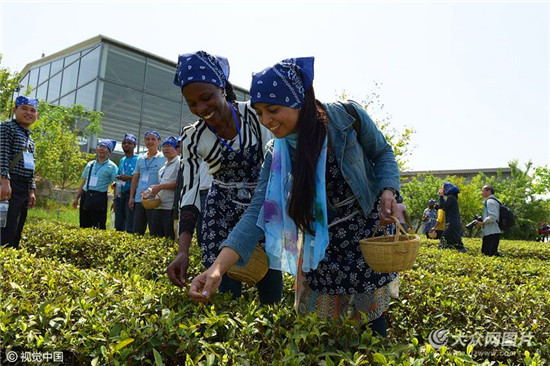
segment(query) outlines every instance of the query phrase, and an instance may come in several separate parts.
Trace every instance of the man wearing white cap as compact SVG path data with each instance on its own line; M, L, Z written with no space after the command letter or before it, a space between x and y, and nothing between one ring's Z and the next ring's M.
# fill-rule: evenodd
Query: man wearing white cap
M107 191L110 184L116 180L118 166L108 158L116 146L116 141L100 139L96 151L96 159L88 162L81 176L82 181L73 202L73 207L77 209L79 198L80 200L80 209L79 213L80 227L84 228L91 227L106 230L107 206L108 200Z

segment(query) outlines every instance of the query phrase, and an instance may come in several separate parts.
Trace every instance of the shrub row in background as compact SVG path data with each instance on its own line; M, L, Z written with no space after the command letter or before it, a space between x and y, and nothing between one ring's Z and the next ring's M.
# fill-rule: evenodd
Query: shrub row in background
M136 273L150 279L155 279L165 276L167 266L176 255L177 247L176 242L161 238L135 235L111 230L82 229L71 224L39 220L33 220L25 227L23 247L30 252L44 258L50 258L82 268L103 269L114 272L129 273Z
M388 313L389 338L386 342L371 336L370 331L361 332L350 323L336 324L318 319L314 316L296 317L293 308L292 278L285 278L285 296L280 306L259 308L254 291L249 288L238 302L222 296L215 297L211 304L203 307L190 302L185 291L172 286L165 277L165 268L175 253L176 243L108 231L85 230L66 225L33 222L26 228L24 250L1 249L0 256L2 274L0 322L3 347L18 347L30 350L71 350L79 364L176 364L394 364L465 364L482 362L488 358L507 364L534 364L549 352L550 274L548 263L550 248L527 242L505 241L500 246L505 258L487 258L479 254L480 240L467 240L465 245L471 249L466 255L446 250L438 250L435 241L423 241L416 267L402 275L399 299L393 302ZM439 329L448 329L450 334L483 335L489 332L531 332L532 344L513 348L511 355L485 356L483 346L432 349L428 343L430 332ZM194 245L190 271L194 275L202 270L196 245Z

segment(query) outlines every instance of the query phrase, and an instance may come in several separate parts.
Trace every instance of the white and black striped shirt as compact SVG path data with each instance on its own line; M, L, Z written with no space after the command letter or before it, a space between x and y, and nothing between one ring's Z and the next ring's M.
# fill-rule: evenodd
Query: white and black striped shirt
M181 177L183 183L179 203L179 208L194 206L201 212L199 195L200 179L199 169L201 161L205 161L208 165L210 174L213 174L219 170L222 163L222 150L227 148L208 127L204 120L200 119L194 123L183 128L182 133L180 169ZM262 158L265 153L265 144L274 137L272 133L260 123L258 118L248 102L236 102L241 122L240 132L243 149L262 143ZM225 140L228 145L236 151L240 150L238 134L233 140Z

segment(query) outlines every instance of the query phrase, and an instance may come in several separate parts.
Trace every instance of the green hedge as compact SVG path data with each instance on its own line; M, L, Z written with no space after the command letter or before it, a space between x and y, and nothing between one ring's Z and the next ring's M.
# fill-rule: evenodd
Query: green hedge
M177 249L177 244L173 241L162 238L146 236L141 237L136 235L110 230L82 229L71 224L38 220L34 220L31 224L27 225L24 232L24 248L40 257L50 258L82 268L104 269L115 272L127 273L137 273L149 279L154 279L165 276L167 266L175 256Z
M2 249L0 253L1 274L0 295L2 306L0 312L1 347L48 351L69 350L75 355L75 364L164 364L168 365L199 364L288 364L292 365L375 364L419 365L424 364L473 364L494 359L505 364L541 364L541 357L549 353L550 275L547 258L550 250L527 242L504 241L501 246L505 258L487 258L479 254L480 240L466 240L466 246L472 250L464 255L446 250L437 250L435 241L424 241L415 268L404 273L401 278L400 299L394 301L387 315L389 326L388 341L373 337L369 330L361 332L353 323L336 323L319 319L314 316L297 317L293 309L292 278L285 277L285 296L280 306L259 307L253 289L247 289L242 299L233 302L227 296L215 296L211 304L202 307L190 302L185 290L172 286L166 278L165 269L175 252L176 243L114 232L83 229L38 221L30 223L26 229L22 250ZM513 348L513 355L484 356L478 352L484 347L446 347L436 350L427 343L430 332L442 328L448 329L452 335L461 331L467 334L510 331L531 333L533 344ZM194 244L191 275L202 270L198 250Z

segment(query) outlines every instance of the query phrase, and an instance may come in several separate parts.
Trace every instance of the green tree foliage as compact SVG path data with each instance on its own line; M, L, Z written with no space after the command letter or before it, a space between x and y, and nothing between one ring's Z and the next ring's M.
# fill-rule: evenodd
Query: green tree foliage
M427 205L427 199L438 199L437 191L442 186L444 181L448 181L458 186L461 192L459 196L459 208L464 225L473 220L473 215L482 215L483 205L483 199L481 195L481 187L487 184L494 186L496 197L510 208L516 217L516 225L503 235L508 238L525 239L533 239L537 234L537 226L540 221L550 221L550 200L539 195L549 193L548 179L548 167L533 167L532 163L526 164L524 170L519 167L517 161L509 162L511 176L505 179L499 170L498 175L488 177L484 174L480 173L467 182L462 177L449 176L444 179L440 179L430 174L419 175L401 186L401 191L410 216L414 222L419 223L423 212ZM474 228L473 235L478 234L478 230ZM465 230L466 235L470 234Z
M544 166L535 168L534 185L535 194L544 195L550 194L550 169L547 164Z
M88 110L84 106L76 104L71 108L62 106L52 106L40 100L39 109L39 118L31 127L36 146L36 172L39 177L51 181L55 185L63 189L77 182L87 161L91 158L91 154L81 152L79 146L79 139L84 138L90 135L100 133L102 113Z
M12 101L14 92L19 86L19 80L20 78L19 73L15 72L11 73L9 69L1 67L0 70L0 120L6 120L11 118L13 106L13 101ZM0 53L0 63L2 59L2 55Z
M406 127L402 130L398 130L393 124L393 117L385 111L385 107L381 100L380 91L381 83L375 82L372 92L359 102L367 111L377 126L382 132L388 142L393 148L400 171L407 170L408 157L412 154L411 137L415 131L411 128ZM339 100L356 99L347 95L345 91L339 95Z

